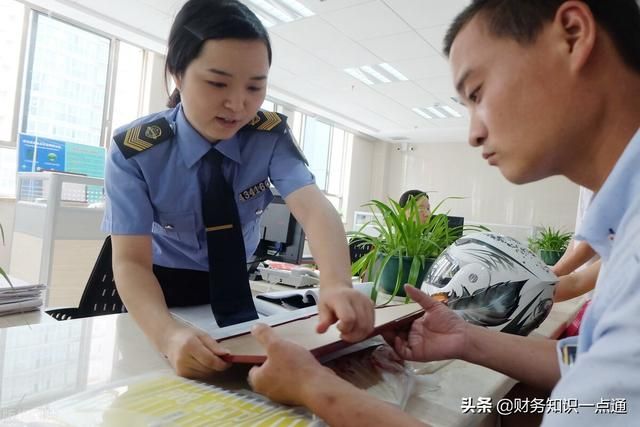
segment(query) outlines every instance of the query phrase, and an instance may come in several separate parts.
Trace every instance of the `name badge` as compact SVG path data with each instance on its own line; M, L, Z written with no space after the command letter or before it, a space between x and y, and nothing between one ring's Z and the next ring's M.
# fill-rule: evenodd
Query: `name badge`
M239 201L245 201L250 200L255 198L264 192L269 189L270 185L269 177L264 180L244 190L239 193Z
M575 362L578 355L577 351L578 347L577 345L578 337L574 336L575 337L569 337L558 341L557 346L557 351L558 359L561 375L564 375L571 367Z

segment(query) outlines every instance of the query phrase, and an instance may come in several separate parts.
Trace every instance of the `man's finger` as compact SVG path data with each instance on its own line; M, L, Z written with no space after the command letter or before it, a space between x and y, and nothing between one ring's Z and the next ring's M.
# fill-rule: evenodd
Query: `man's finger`
M412 300L418 303L427 311L429 311L441 305L441 303L432 298L427 294L418 289L412 285L406 284L404 287L406 293L410 296Z
M256 386L258 377L260 372L260 368L257 366L255 366L250 369L247 377L247 381L252 390L256 391Z
M268 350L278 338L274 331L270 327L265 324L257 323L252 327L251 332L252 334L260 344Z
M394 349L399 356L406 360L410 360L412 355L411 349L409 346L407 341L400 337L396 335L394 343Z

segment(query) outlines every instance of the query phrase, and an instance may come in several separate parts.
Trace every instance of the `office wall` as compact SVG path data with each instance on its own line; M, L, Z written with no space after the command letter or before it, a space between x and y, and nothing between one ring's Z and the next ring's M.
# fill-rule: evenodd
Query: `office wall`
M347 170L345 185L345 215L344 219L346 223L345 228L348 231L353 229L353 220L354 212L365 209L361 206L372 198L372 190L375 184L372 178L372 173L375 160L376 151L378 147L385 144L381 142L354 135L350 158L346 158Z
M150 114L161 111L167 108L166 104L168 96L167 90L165 84L164 74L165 56L157 53L150 52L147 57L144 94L143 101L142 115Z
M433 206L447 196L463 196L464 200L448 200L445 206L454 215L464 216L467 220L476 222L520 226L552 225L572 231L574 227L579 190L576 185L562 177L554 177L526 185L515 185L508 182L495 167L489 167L482 158L479 150L472 148L465 143L441 143L412 145L413 151L401 145L392 145L387 148L386 182L377 191L396 198L407 189L417 188L430 192Z

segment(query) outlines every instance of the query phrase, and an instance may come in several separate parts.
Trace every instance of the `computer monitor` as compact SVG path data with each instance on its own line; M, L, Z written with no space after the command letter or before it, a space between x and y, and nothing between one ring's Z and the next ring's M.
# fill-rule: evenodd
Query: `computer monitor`
M291 263L292 264L300 264L303 255L305 240L305 234L303 229L289 210L281 196L276 196L264 211L261 218L260 233L261 239L254 254L255 262L258 263L262 261L269 260Z
M453 231L457 239L458 238L462 237L463 228L464 224L464 217L451 216L447 215L448 222L448 226L451 230L451 228L457 228Z

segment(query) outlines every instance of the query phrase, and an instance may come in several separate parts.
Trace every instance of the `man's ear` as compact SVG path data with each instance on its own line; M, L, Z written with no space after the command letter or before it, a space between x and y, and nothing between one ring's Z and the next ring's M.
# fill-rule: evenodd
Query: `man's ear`
M563 3L557 10L554 24L560 29L569 59L571 70L575 72L581 70L590 58L595 46L597 30L597 25L594 17L589 7L583 1L572 0Z

